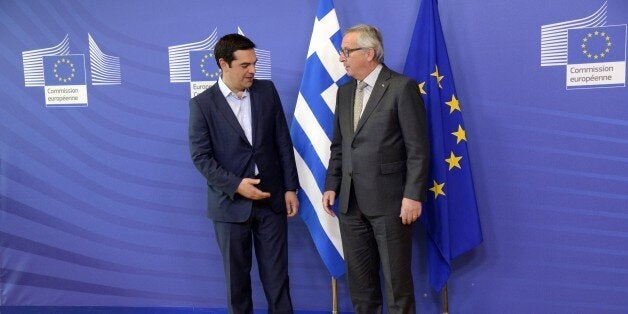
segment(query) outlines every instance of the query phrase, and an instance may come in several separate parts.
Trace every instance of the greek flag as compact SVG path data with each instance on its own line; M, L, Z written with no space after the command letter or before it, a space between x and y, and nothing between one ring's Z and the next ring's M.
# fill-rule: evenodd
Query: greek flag
M321 258L332 276L338 278L345 273L342 247L337 217L332 217L326 214L322 206L322 195L330 153L337 88L349 79L340 61L338 53L342 37L332 0L320 0L315 20L306 60L305 68L297 100L291 131L301 188L299 195L300 207L299 213L309 230Z

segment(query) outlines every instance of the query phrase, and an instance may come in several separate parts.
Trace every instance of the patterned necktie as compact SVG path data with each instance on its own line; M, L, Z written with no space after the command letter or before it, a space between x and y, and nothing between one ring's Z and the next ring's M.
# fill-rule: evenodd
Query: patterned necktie
M363 81L359 81L357 85L354 103L354 110L353 114L354 118L353 122L354 132L356 129L362 112L363 104L363 92L364 88L368 85Z

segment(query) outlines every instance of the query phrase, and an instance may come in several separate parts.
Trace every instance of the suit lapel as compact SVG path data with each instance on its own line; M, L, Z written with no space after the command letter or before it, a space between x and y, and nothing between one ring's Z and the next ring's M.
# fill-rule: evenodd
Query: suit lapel
M252 136L252 141L251 145L255 147L255 143L259 142L256 137L261 132L258 132L258 128L260 119L261 119L260 114L261 116L260 106L261 104L259 95L258 95L255 83L254 83L249 90L250 101L251 109Z
M351 134L355 134L355 130L353 128L355 116L354 118L354 108L353 110L355 99L355 95L357 87L357 80L353 79L352 78L351 84L352 84L351 88L351 92L349 95L349 102L350 106L348 106L347 111L348 111L347 116L351 117L350 124L343 124L346 125L350 125L349 129L350 129Z
M220 113L224 116L225 119L233 128L240 136L244 141L249 142L238 120L218 86L218 82L211 87L212 91L212 94L215 105Z
M382 98L389 85L388 81L391 75L388 69L384 66L381 71L377 79L370 96L368 101L364 109L355 131L355 133L359 132L369 117L374 111Z

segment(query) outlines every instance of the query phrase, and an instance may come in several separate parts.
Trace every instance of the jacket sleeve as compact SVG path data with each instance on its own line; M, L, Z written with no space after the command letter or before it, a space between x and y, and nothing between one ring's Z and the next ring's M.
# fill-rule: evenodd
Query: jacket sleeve
M406 165L407 173L404 188L404 197L420 201L425 201L425 191L427 184L429 161L430 152L425 108L422 99L419 95L416 82L408 79L401 92L398 107L398 118L407 154Z
M285 191L296 191L299 187L299 183L297 170L295 160L293 146L280 98L274 85L271 81L272 92L273 91L275 118L275 139L278 151L279 161L282 169L284 185Z
M340 91L339 90L336 99L336 103L333 128L333 136L330 148L330 157L326 176L325 187L325 191L334 191L337 195L339 192L342 179L342 135L340 127L339 108Z

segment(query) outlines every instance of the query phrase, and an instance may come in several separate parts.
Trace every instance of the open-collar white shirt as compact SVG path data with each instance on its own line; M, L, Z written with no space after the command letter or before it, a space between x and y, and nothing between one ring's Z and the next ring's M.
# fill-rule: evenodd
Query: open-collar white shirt
M229 88L224 82L221 77L219 77L218 84L219 88L244 131L246 137L251 145L253 144L252 139L252 120L251 107L250 94L248 89L244 90L240 97L239 97L232 91ZM259 173L257 165L255 165L255 174Z

